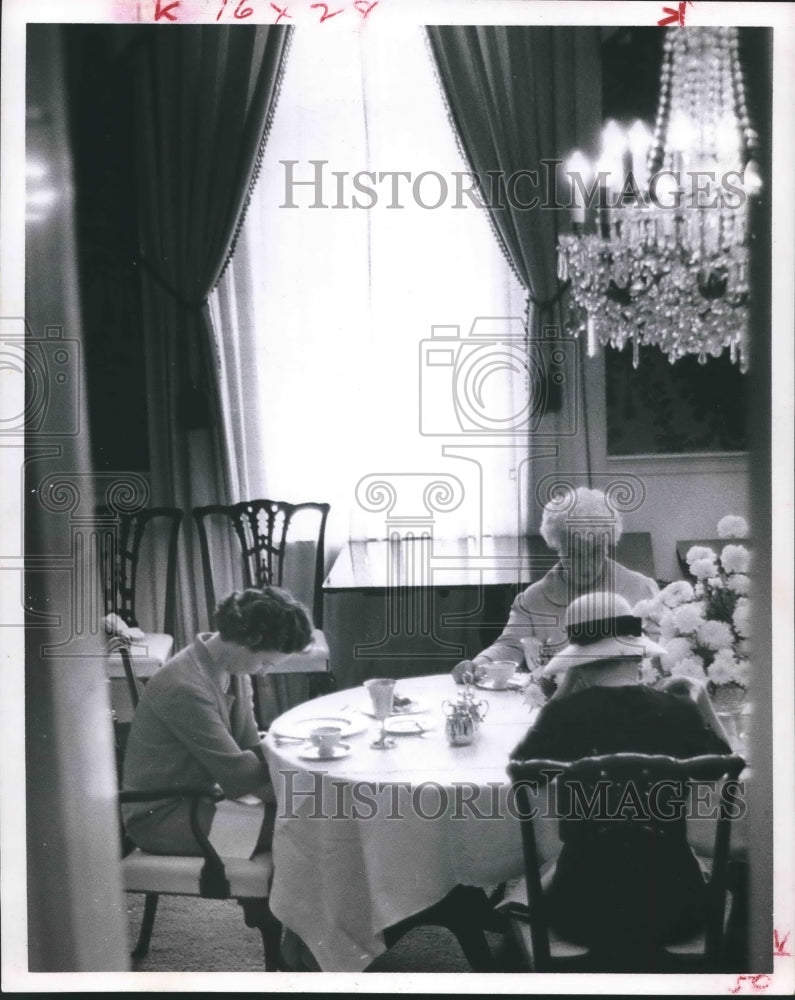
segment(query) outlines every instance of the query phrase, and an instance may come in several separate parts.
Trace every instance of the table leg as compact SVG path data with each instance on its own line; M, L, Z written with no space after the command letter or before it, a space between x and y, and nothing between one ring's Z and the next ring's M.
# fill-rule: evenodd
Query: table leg
M401 921L384 931L385 944L390 947L406 933L416 927L432 925L445 927L453 933L473 971L482 972L496 972L496 964L485 936L484 929L493 917L493 911L483 890L467 886L456 886L444 899L420 912Z

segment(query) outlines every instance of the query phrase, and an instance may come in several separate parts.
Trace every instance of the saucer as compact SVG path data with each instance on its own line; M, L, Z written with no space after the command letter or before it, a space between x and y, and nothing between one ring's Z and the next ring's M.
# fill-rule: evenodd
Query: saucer
M298 756L302 759L316 761L329 761L339 759L347 756L350 752L350 745L345 743L339 743L333 749L331 754L321 755L318 747L313 746L301 752Z
M275 720L270 729L275 736L291 739L308 739L313 729L326 726L338 727L342 730L341 737L346 738L364 731L369 726L366 719L346 714L293 719L288 716Z
M504 691L509 690L510 679L503 684L496 685L494 681L484 680L479 680L475 682L475 686L483 690L496 691Z

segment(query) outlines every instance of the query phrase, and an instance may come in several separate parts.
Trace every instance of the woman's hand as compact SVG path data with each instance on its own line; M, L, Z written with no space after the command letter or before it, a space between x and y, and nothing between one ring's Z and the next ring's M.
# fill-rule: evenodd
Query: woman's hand
M477 669L480 664L469 660L465 660L460 662L452 669L451 673L456 683L460 684L464 683L466 673L470 673L473 681L476 675Z

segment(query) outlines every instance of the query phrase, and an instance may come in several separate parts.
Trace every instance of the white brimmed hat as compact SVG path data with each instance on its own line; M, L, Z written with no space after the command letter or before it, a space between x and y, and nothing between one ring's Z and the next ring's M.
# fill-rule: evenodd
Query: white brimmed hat
M564 624L570 643L550 660L542 672L545 678L563 673L572 667L605 660L625 657L638 659L667 653L665 649L642 633L642 620L633 614L630 605L621 595L600 591L587 594L573 601L566 610Z

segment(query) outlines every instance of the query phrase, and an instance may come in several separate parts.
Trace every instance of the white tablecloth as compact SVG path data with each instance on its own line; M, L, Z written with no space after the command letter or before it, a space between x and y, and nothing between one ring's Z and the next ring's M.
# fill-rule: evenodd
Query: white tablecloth
M369 697L364 688L344 690L296 707L275 721L264 744L277 794L278 814L273 845L275 874L269 903L275 915L306 942L324 971L360 971L385 949L382 930L442 899L458 884L488 889L523 872L519 821L505 805L510 784L506 771L509 754L531 724L533 714L516 691L477 691L490 705L474 745L452 748L445 739L443 699L454 699L460 690L448 675L401 680L395 691L427 705L427 712L413 717L434 730L422 736L398 736L396 748L378 751L369 747L381 725L368 717L365 731L346 739L352 752L343 759L313 763L299 758L306 747L279 743L274 735L291 721L327 714L358 715L357 710L369 710Z

